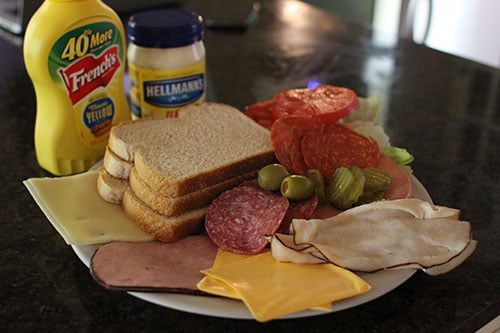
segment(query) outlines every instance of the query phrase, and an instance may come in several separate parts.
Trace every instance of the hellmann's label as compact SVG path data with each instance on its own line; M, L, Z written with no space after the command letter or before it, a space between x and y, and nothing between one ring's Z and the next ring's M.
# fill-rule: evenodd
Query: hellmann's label
M178 109L186 105L205 99L205 62L202 61L192 66L179 69L161 71L144 68L139 67L129 63L129 73L131 85L130 89L131 97L132 111L136 117L176 117Z
M113 84L121 84L115 75L123 65L121 59L123 55L122 38L116 26L109 22L99 22L85 25L65 33L55 42L49 55L48 66L51 77L55 84L65 91L73 107L74 120L79 133L79 137L87 146L92 147L98 145L107 140L107 135L110 131L115 113L119 89L113 89Z

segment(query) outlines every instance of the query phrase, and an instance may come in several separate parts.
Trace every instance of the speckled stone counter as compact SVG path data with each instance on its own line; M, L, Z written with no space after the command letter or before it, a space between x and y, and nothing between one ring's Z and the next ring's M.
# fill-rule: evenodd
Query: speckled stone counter
M350 87L363 96L378 93L381 104L381 118L394 145L405 147L414 154L413 173L423 184L436 204L460 208L463 220L472 221L474 236L479 242L477 250L465 263L447 274L431 277L419 272L393 291L371 302L339 312L299 319L277 320L263 324L254 321L211 317L165 308L136 298L125 293L108 291L95 283L86 267L52 227L22 184L23 179L49 175L37 165L33 144L33 132L36 101L31 83L24 68L20 38L0 37L0 139L2 146L0 157L0 328L4 331L26 332L93 331L117 332L138 331L193 332L472 332L499 314L500 287L500 220L500 107L499 70L438 52L402 39L394 48L380 49L370 41L371 32L299 2L291 1L264 1L259 22L245 31L206 30L206 38L209 100L227 103L242 109L251 103L269 98L275 93L287 88L304 87L311 80ZM188 4L203 14L207 9L194 2Z

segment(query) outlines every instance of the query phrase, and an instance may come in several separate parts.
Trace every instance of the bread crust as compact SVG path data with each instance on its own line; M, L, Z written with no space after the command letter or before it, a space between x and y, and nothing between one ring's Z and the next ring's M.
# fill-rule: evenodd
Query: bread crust
M97 184L97 191L100 197L104 200L111 203L116 204L121 204L124 192L129 186L128 180L114 177L107 172L104 167L100 167L98 171Z
M109 150L124 161L133 162L137 172L141 179L155 190L172 197L181 196L255 170L276 161L270 140L270 132L231 106L217 103L200 103L184 107L177 118L165 119L143 119L121 123L112 129L109 141ZM111 173L119 177L121 173Z
M242 182L256 177L258 170L255 170L237 177L229 179L225 181L179 197L169 197L160 192L156 191L143 181L137 174L135 167L131 171L129 180L130 186L138 198L158 213L167 217L177 215L207 206L219 195L223 192L232 188Z
M129 179L130 171L133 166L133 162L127 161L121 158L111 150L109 146L106 149L105 154L103 160L103 165L107 172L111 175L118 178L125 179Z
M205 215L206 211L206 207L170 218L160 215L152 210L135 195L131 188L128 188L123 195L122 205L125 213L133 222L138 227L158 240L164 242L174 242L196 233L202 230Z
M254 170L258 170L264 166L276 162L274 152L268 152L247 158L243 159L238 163L224 166L214 170L211 170L188 177L181 180L172 180L167 178L144 158L139 150L136 154L134 165L138 176L155 191L160 192L164 195L170 197L175 197L184 196L193 192L197 191L201 188L206 188L243 174L246 174Z

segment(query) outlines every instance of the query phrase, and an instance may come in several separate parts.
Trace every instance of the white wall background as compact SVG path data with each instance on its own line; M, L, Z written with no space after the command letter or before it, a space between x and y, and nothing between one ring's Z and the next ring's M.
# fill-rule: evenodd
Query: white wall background
M500 68L500 0L406 0L411 5L415 5L415 11L413 29L415 41L441 51L459 56L495 67ZM374 0L372 28L374 28L374 42L381 46L393 46L397 41L397 37L400 30L399 22L402 5L404 0ZM428 13L428 6L432 2L432 12L427 39L423 39L426 26L429 22Z
M430 26L429 34L425 44L430 47L461 56L499 68L500 68L500 0L433 0L433 13Z

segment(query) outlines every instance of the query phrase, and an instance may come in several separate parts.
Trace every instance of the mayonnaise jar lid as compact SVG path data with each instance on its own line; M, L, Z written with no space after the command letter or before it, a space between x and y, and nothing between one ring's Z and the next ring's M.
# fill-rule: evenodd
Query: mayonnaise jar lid
M127 26L127 31L128 39L133 43L139 46L154 48L170 48L186 46L194 43L203 39L203 22L202 17L188 10L178 9L167 9L163 10L153 10L136 13L129 18Z

